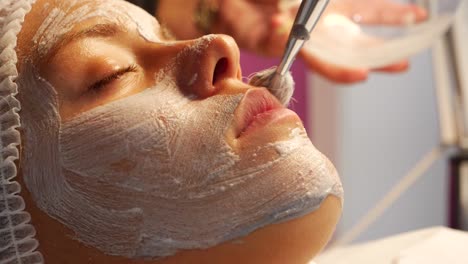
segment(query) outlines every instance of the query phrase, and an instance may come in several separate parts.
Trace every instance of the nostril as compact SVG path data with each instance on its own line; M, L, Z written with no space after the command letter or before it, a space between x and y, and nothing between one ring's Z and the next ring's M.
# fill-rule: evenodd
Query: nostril
M213 77L213 85L226 73L228 66L228 59L226 58L221 58L217 63L214 70Z

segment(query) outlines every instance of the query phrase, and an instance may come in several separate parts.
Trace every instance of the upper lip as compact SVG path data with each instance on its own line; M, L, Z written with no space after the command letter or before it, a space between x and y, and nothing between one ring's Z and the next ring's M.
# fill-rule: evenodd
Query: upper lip
M242 99L235 111L235 116L234 120L236 129L236 134L238 138L244 130L254 121L257 116L263 113L271 111L277 109L284 108L282 104L265 88L253 88L248 90Z

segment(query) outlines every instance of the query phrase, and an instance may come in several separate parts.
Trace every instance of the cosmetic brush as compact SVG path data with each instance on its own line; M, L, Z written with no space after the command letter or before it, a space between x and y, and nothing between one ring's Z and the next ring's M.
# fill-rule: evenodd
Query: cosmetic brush
M249 83L255 86L260 86L267 87L270 92L278 98L283 105L288 105L293 94L294 88L294 82L289 71L296 56L306 41L310 38L310 34L328 4L329 0L303 0L300 6L290 33L282 59L279 66L256 73L249 81Z

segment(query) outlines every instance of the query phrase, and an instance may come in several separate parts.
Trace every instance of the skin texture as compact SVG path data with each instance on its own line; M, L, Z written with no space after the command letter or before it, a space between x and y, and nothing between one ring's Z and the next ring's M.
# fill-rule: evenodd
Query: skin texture
M192 45L195 41L172 42L156 27L157 35L166 42L170 41L172 45L157 45L142 40L136 32L129 32L119 37L119 42L110 45L101 38L86 39L69 43L66 47L55 53L53 57L43 58L36 58L31 40L47 13L43 10L44 5L57 6L62 1L39 0L27 16L18 40L19 67L20 71L26 58L32 59L38 66L40 74L53 85L58 94L60 105L59 112L63 121L93 108L139 92L154 83L154 75L186 47ZM179 263L183 262L198 263L307 263L326 243L332 234L341 211L341 200L335 197L328 197L318 210L298 219L262 228L241 239L242 244L237 241L229 242L204 250L187 250L162 260L131 260L119 257L108 256L71 238L72 232L57 221L51 218L36 207L33 199L25 188L24 193L27 209L32 214L32 222L36 227L41 250L47 263ZM199 56L187 57L187 64L176 69L176 79L181 80L196 73L199 77L195 84L189 87L179 87L182 93L201 101L215 94L235 95L244 94L253 89L258 89L242 82L239 66L239 50L231 38L217 35L207 48L201 50ZM297 127L299 120L298 116L290 116L272 126L268 126L260 133L253 133L249 136L238 138L235 131L227 131L225 140L237 151L241 152L265 143L278 141L287 137L291 128ZM129 72L107 85L105 90L91 90L89 85L113 72L127 66L130 61L136 62L139 69L135 72ZM102 51L101 57L88 58L90 47ZM225 66L222 70L216 69L217 62L225 59ZM72 30L78 30L87 23L98 23L92 19L79 25ZM124 83L133 83L126 89L112 89L116 87L128 87Z

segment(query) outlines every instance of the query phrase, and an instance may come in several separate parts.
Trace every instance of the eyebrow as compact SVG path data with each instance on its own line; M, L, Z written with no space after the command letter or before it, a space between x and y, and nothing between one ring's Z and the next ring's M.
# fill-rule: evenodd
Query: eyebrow
M87 38L101 38L112 37L125 32L122 25L115 23L101 23L83 29L76 32L69 33L62 37L51 49L45 57L44 62L49 63L60 50L71 42ZM177 40L174 36L172 32L168 27L164 25L160 25L160 33L163 38L169 41L173 41Z
M64 47L70 43L81 39L90 38L103 38L112 37L124 32L121 25L113 23L106 23L104 24L96 24L90 27L85 28L76 32L69 33L62 37L52 48L47 55L45 61L50 62L58 52Z

